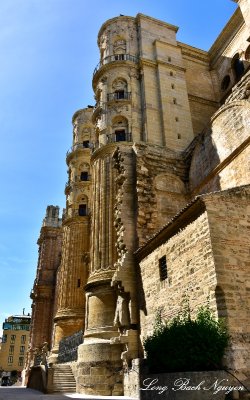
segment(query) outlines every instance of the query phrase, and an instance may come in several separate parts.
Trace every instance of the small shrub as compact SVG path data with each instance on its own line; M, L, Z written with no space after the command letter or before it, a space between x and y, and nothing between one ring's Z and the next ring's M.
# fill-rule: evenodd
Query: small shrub
M195 319L191 319L190 314L186 313L171 320L169 324L165 324L161 321L160 313L157 314L156 321L153 334L144 340L144 345L147 356L148 364L151 372L155 373L164 372L189 371L215 370L220 369L223 356L229 340L229 336L226 327L222 320L215 320L208 308L200 308Z

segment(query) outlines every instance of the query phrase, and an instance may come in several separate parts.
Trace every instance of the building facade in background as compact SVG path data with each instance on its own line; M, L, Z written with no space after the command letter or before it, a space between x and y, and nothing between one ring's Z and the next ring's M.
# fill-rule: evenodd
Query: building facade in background
M32 296L33 304L31 338L27 374L34 387L38 364L34 355L48 350L48 371L44 379L46 391L57 391L58 373L61 367L61 346L67 338L83 331L83 342L78 348L77 358L71 365L78 392L89 394L116 395L130 392L128 374L136 360L144 357L143 339L152 332L154 320L159 307L164 318L168 319L178 314L187 300L192 314L208 301L215 315L225 317L231 338L225 361L226 367L237 372L244 382L250 377L249 284L250 173L249 135L250 131L250 50L249 1L239 0L239 7L208 52L180 42L176 39L177 27L141 14L134 17L120 16L106 21L99 30L98 43L100 51L100 61L93 74L93 88L97 104L78 111L73 115L73 145L67 154L68 178L65 189L66 203L61 226L58 215L42 227L37 275ZM50 206L46 213L55 212L57 208Z
M16 315L8 317L3 324L3 333L0 354L0 370L6 372L16 371L20 374L24 367L25 363L25 359L28 347L29 341L30 327L31 317L28 313L28 315Z

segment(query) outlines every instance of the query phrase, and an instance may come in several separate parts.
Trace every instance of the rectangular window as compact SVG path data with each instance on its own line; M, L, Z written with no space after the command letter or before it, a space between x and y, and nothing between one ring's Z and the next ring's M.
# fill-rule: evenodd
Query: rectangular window
M126 141L126 134L125 130L117 130L119 131L115 131L115 141L118 142L122 141Z
M19 357L18 366L23 366L24 364L24 357Z
M14 353L14 345L10 345L9 352L10 355L13 355Z
M81 171L80 180L83 181L88 181L88 172L84 172L86 171L82 172Z
M25 346L20 346L20 354L24 354L25 350Z
M13 356L9 356L8 359L8 364L12 364L13 362Z
M83 147L85 148L89 148L89 143L90 145L89 140L85 140L84 142L83 140Z
M80 216L86 216L87 214L87 208L86 204L80 204L79 207L79 211L78 209L79 215Z
M4 334L2 338L2 343L6 343L7 341L7 334Z
M160 280L162 281L166 279L168 275L167 272L167 265L166 256L164 256L159 259L159 266Z
M14 344L15 343L16 335L11 335L11 344Z
M26 342L26 335L22 335L21 338L21 344L25 344Z

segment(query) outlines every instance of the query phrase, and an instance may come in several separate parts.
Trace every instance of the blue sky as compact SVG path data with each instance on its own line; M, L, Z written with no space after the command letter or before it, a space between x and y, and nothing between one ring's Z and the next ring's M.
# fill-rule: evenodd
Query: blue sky
M29 294L32 287L36 269L38 248L36 243L47 204L59 205L62 210L65 204L64 187L67 180L65 158L66 152L71 145L72 135L71 117L75 111L94 103L91 83L93 71L99 60L99 55L96 40L99 28L106 20L120 14L134 16L139 12L179 26L178 40L207 51L236 8L236 4L229 0L174 0L125 0L121 2L113 0L102 1L72 0L0 0L0 147L1 151L0 164L0 183L1 187L0 204L0 324L8 315L21 313L23 307L30 313L30 303Z

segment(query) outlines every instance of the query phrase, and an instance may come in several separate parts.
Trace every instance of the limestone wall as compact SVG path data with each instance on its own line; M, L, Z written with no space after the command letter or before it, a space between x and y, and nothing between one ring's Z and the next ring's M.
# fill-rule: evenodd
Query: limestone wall
M219 104L218 102L219 96L216 89L217 80L210 68L209 63L209 56L207 52L201 50L182 43L178 43L181 49L185 71L185 76L191 114L194 133L196 135L200 133L209 122L211 117L218 108Z
M249 201L250 197L250 189L249 185L205 195L194 201L143 248L136 253L141 257L138 283L140 287L139 301L141 329L141 339L152 333L156 312L160 307L163 318L168 319L176 315L181 309L187 299L192 314L195 314L199 306L204 305L209 301L209 307L220 317L225 317L230 336L230 342L224 362L227 367L236 371L243 380L249 379L249 354L250 350L249 311L249 284L250 280L249 265L249 255L250 241L249 237L250 219ZM167 279L161 280L160 276L159 259L166 255L167 269ZM193 214L196 206L196 213L200 210L203 214ZM202 203L206 211L201 207Z

